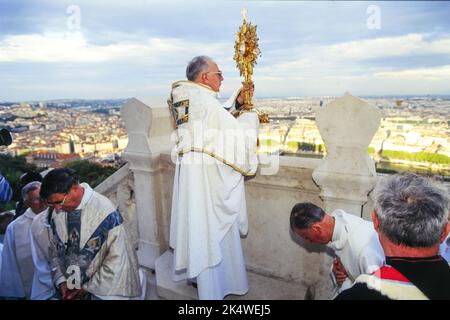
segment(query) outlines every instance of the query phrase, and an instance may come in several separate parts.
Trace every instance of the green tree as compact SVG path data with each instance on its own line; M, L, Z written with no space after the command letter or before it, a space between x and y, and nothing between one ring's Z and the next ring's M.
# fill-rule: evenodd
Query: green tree
M295 149L297 151L298 149L298 145L300 144L296 141L289 141L287 144L289 148Z
M320 144L319 143L318 148L319 153L324 153L326 150L326 148L324 144Z
M300 142L299 145L299 149L303 151L313 151L311 152L315 151L316 145L312 143L302 142Z
M76 161L70 162L65 165L65 167L75 170L80 181L81 182L85 182L89 184L93 189L116 171L116 169L112 167L104 167L97 163L86 160L78 160Z
M9 210L15 208L15 204L20 198L20 176L24 173L30 171L38 171L35 165L26 162L26 158L23 156L19 156L13 157L9 155L0 155L0 171L2 174L8 181L13 191L13 197L10 203L9 203L2 209ZM70 162L65 165L65 167L75 170L81 182L85 182L94 188L115 172L117 170L112 167L104 167L97 163L90 162L86 160L80 160L78 161Z
M15 208L15 202L20 199L20 176L24 173L28 171L36 171L36 166L32 164L27 163L25 157L19 156L13 157L9 155L0 155L0 171L2 174L8 181L10 185L13 190L13 195L12 199L10 203L6 205L4 209L9 210Z
M274 146L279 144L279 142L275 140L271 139L263 139L259 140L259 146L264 146L269 147Z
M407 160L412 161L429 163L442 164L450 164L450 157L440 154L436 153L424 152L411 153L403 151L387 150L383 150L382 155L383 157L393 159Z

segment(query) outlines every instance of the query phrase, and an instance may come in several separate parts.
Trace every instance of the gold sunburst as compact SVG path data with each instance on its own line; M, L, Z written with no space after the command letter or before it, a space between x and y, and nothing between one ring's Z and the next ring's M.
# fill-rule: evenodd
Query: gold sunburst
M244 78L243 85L246 87L253 85L252 77L254 64L257 64L256 60L261 54L258 44L258 38L256 32L258 28L247 21L246 16L247 11L244 7L243 12L243 23L240 27L236 35L236 39L234 48L235 50L234 59L242 77ZM253 109L252 96L250 91L246 90L244 93L244 103L242 107L242 110L248 111ZM264 123L268 123L269 121L268 115L261 112L255 109L259 116L260 122Z

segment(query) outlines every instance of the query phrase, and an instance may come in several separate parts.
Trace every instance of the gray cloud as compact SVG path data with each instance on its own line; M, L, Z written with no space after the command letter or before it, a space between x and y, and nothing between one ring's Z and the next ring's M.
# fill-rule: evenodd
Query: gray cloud
M215 58L225 73L224 96L241 83L233 59L234 34L241 22L240 12L243 6L247 7L249 20L258 25L258 32L262 54L255 69L258 96L339 94L347 90L356 93L384 94L388 89L413 94L416 90L426 88L433 92L448 93L447 69L450 44L450 22L446 15L450 10L450 4L445 2L368 2L240 1L128 1L77 1L81 11L80 33L76 34L67 29L67 8L73 1L0 1L0 72L2 80L0 91L2 99L11 97L27 99L32 96L47 98L75 95L79 87L80 97L113 96L122 97L130 95L165 94L171 82L184 77L185 64L194 55L207 54ZM369 30L366 25L367 15L366 9L369 4L379 5L381 12L381 30ZM436 83L430 73L438 73L442 83ZM424 82L422 88L415 84L421 76ZM396 70L400 76L394 77Z

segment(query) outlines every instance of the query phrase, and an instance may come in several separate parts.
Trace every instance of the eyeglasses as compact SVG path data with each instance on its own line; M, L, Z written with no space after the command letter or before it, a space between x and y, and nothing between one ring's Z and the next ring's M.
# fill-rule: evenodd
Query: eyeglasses
M208 72L206 73L217 74L221 77L223 77L222 71L219 71L215 72Z
M63 206L69 193L70 193L70 190L68 194L67 192L66 194L62 201L52 202L48 202L47 200L47 204L49 207L53 207L57 205L59 206Z

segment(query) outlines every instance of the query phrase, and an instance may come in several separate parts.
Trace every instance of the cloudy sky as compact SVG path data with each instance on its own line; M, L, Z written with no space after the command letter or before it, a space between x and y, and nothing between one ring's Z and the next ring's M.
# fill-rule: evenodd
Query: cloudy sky
M183 78L186 64L193 56L205 54L214 58L224 73L223 96L227 96L241 82L233 59L235 34L242 21L241 9L248 8L248 19L257 26L262 54L255 69L256 97L314 96L340 95L347 91L359 96L376 95L403 95L450 94L450 2L374 2L243 1L170 1L143 0L57 1L0 0L0 100L26 100L70 98L118 98L167 95L172 82Z

